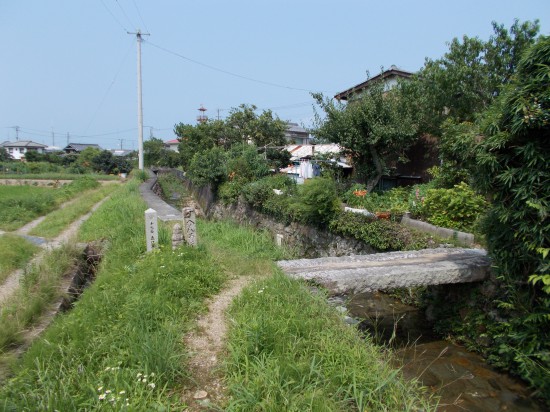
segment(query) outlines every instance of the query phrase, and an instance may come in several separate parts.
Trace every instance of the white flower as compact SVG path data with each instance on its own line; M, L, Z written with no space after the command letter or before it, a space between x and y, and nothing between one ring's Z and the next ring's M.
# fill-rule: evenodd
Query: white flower
M155 374L153 371L150 375L150 377L154 377L155 375Z
M123 389L122 391L119 392L119 395L122 395L126 393Z
M138 373L137 376L137 378L141 378L139 377L143 376L142 373Z
M152 389L154 389L156 385L154 384L156 383L149 383L148 386L149 387Z
M97 388L97 391L102 391L103 390L103 386L99 386L101 387Z
M110 394L111 392L111 390L107 390L106 389L105 394Z
M99 400L104 400L106 398L106 394L100 394L99 396Z

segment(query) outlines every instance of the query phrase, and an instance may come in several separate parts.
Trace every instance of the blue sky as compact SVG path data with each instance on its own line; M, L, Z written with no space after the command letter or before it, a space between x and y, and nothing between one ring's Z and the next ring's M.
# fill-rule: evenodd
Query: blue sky
M142 46L144 133L166 140L174 138L173 127L180 122L194 124L202 103L210 117L225 117L229 109L243 103L271 109L282 119L309 125L313 114L310 91L320 91L332 95L365 80L367 69L373 75L393 64L413 72L422 67L426 57L439 58L447 49L446 42L463 35L488 39L492 32L491 22L496 21L509 27L515 20L540 20L542 34L550 34L550 0L478 0L444 1L296 0L292 1L240 0L169 1L165 0L0 0L0 141L16 139L15 126L19 126L19 139L65 146L68 132L72 143L97 143L104 148L137 149L136 39L126 31L150 32Z

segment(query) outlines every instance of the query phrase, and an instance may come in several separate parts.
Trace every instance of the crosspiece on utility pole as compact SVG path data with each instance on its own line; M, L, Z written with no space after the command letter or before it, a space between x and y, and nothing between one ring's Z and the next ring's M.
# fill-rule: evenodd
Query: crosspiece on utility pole
M144 169L143 151L143 120L142 99L142 95L141 52L141 48L142 36L149 35L151 34L147 33L143 33L139 30L136 32L126 32L129 34L136 35L137 43L137 84L138 106L138 159L139 169L142 170Z

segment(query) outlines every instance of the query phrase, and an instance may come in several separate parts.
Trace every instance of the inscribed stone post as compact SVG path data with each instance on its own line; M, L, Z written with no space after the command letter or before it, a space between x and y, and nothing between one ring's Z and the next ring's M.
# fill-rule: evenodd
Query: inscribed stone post
M276 234L276 242L277 246L281 247L283 243L283 238L285 237L281 234Z
M178 223L177 223L173 226L172 243L172 248L173 250L177 248L183 244L183 233L182 226Z
M158 231L157 212L153 209L150 208L145 211L146 236L147 251L149 252L158 245Z
M188 245L193 246L197 246L196 225L196 221L194 208L187 207L182 209L183 219L183 223L184 223L183 227L184 237Z

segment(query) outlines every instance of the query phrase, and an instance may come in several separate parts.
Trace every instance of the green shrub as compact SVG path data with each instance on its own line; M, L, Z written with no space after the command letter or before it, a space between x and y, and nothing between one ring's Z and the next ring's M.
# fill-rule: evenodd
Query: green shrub
M421 211L422 214L428 222L438 226L465 231L473 231L475 223L480 216L486 210L487 204L483 197L475 193L466 183L462 182L451 189L429 189L426 194Z
M333 217L340 211L340 200L338 197L334 180L320 177L308 180L302 185L298 187L297 196L293 198L290 204L290 210L296 220L303 223L317 225L321 225L328 224Z
M247 182L259 179L269 174L269 169L267 161L264 157L259 154L256 147L248 144L241 145L236 145L232 147L228 154L227 169L230 180L239 180Z
M227 179L227 164L226 166L227 157L226 153L221 147L215 147L210 149L196 153L193 157L190 164L188 172L188 176L193 184L197 186L204 186L210 184L215 191L221 183Z
M374 219L360 214L349 212L343 212L330 222L329 227L331 231L356 238L363 241L379 251L406 250L410 250L423 249L432 246L434 242L430 236L426 234L418 232L392 221Z
M380 193L373 192L368 193L363 185L355 184L350 189L345 192L343 197L345 202L351 207L362 208L372 212L391 212L393 218L400 218L408 209L408 202L409 194L411 189L407 187L394 188L388 191Z
M243 193L243 189L246 183L241 180L235 179L236 180L227 181L221 184L218 189L218 197L221 202L227 205L237 202L239 196Z

